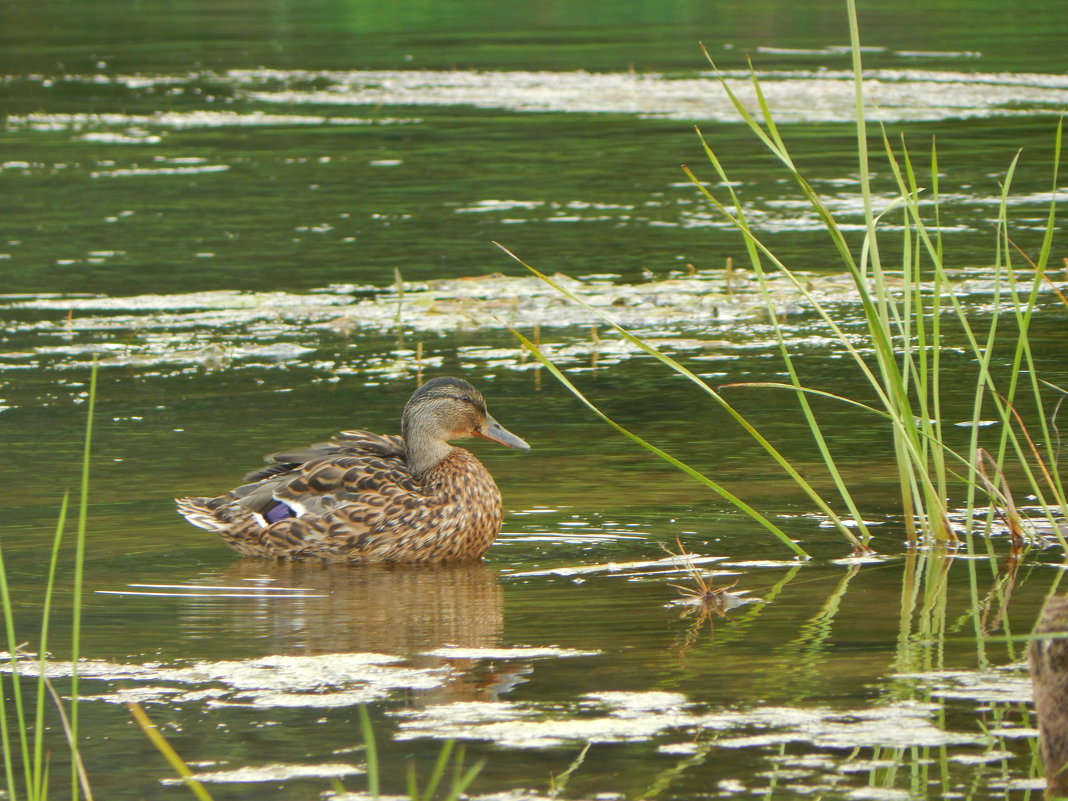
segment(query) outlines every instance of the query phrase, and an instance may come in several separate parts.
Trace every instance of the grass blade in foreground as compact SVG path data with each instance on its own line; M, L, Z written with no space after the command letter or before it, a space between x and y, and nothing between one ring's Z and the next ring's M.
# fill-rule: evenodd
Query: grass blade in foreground
M38 648L38 675L34 735L33 771L36 786L32 795L43 799L47 794L45 788L47 779L43 747L46 669L49 624L55 577L67 515L69 500L69 493L64 493L54 539L47 580L44 603L41 615L41 630ZM62 714L61 702L58 708Z
M684 472L711 489L773 534L797 555L804 558L809 558L807 552L767 518L725 488L679 460L628 430L607 416L584 395L545 355L536 345L516 330L512 329L514 335L563 385L593 412L615 429L650 452Z
M79 801L78 753L78 663L80 655L81 607L83 581L89 486L91 446L96 395L98 367L94 358L90 378L83 452L81 481L73 583L72 601L70 719L70 739L75 758L72 762L72 801Z
M359 708L359 716L362 733L364 739L367 768L368 792L373 801L378 801L379 795L379 768L377 756L377 748L369 712L365 704L361 704Z
M32 720L27 717L20 678L20 644L15 632L13 603L2 549L0 549L0 611L9 662L10 693L0 687L0 731L7 788L6 796L15 801L20 797L19 784L13 765L16 757L22 762L24 774L24 796L31 801L45 801L49 793L49 758L44 745L46 694L52 697L72 757L71 796L76 800L83 794L90 801L93 797L78 747L75 716L77 707L76 688L72 688L71 715L67 714L62 699L47 677L49 634L56 577L69 507L69 493L64 493L52 544L41 611L40 640L36 647L37 678ZM76 553L72 603L75 633L73 637L72 664L77 662L77 626L80 613L86 511L88 498L88 469L96 385L96 364L92 368L88 400L88 416L85 432L81 482L82 496L80 515L80 553ZM14 707L14 722L18 730L12 733L7 706L9 701ZM72 685L76 684L76 667L72 667Z
M165 739L157 727L147 715L138 703L128 703L127 707L139 726L148 738L186 783L195 796L201 801L212 801L212 797L201 782L193 777L193 773Z

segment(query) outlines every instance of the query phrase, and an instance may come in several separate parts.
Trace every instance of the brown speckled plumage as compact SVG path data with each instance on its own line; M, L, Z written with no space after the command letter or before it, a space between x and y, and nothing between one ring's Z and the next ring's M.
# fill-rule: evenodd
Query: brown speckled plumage
M404 409L401 438L358 431L341 432L332 441L267 457L267 466L246 476L248 483L216 498L179 498L178 511L196 526L218 532L232 548L243 555L289 559L321 559L331 561L408 563L479 559L498 535L502 519L501 496L490 473L469 451L448 445L448 440L475 436L525 450L530 446L497 424L488 413L482 397L470 383L451 377L432 380L416 391Z

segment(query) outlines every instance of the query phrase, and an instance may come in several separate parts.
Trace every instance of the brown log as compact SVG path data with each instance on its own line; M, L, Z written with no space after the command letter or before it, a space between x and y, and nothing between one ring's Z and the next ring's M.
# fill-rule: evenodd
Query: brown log
M1046 799L1068 797L1068 597L1051 596L1046 602L1034 631L1036 635L1051 634L1060 636L1033 639L1029 647L1028 656L1033 686L1034 704L1040 730L1040 748L1047 782Z

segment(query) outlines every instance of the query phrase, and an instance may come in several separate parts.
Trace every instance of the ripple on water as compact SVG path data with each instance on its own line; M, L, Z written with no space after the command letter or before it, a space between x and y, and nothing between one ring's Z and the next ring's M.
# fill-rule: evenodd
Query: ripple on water
M337 763L323 764L275 764L252 766L226 770L198 772L189 777L202 782L215 783L243 783L280 782L295 779L337 779L366 773L365 769L354 765ZM186 783L186 779L166 778L160 781L165 785L182 785Z

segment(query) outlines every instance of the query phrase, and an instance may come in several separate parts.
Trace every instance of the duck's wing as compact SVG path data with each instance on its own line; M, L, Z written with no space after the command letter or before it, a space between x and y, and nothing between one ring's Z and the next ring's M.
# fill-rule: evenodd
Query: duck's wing
M398 435L382 435L360 430L341 431L331 442L348 452L358 452L362 454L380 456L404 460L405 456L404 440Z
M420 493L420 487L412 478L408 469L401 437L346 430L330 441L270 455L266 466L247 475L245 484L214 498L184 498L178 500L179 512L195 525L221 533L241 553L272 555L274 550L256 542L259 533L282 521L300 518L303 528L322 526L322 516L344 507L353 525L376 518L383 508L396 502L413 503Z
M265 466L249 473L244 476L244 481L253 483L295 470L303 464L334 455L384 457L404 461L404 444L401 437L394 435L382 435L360 430L342 431L328 442L317 443L306 447L277 452L264 457Z
M363 508L370 517L403 496L414 497L420 493L420 487L411 476L403 460L386 457L337 455L324 457L304 464L271 489L273 499L289 507L296 517L322 517L342 507L348 508L350 517L359 517Z
M267 466L245 476L247 483L229 492L229 502L264 517L267 524L288 517L311 515L320 516L340 506L365 503L380 507L386 498L418 488L408 470L402 437L392 435L382 435L360 430L339 432L332 440L302 448L279 452L266 457Z

